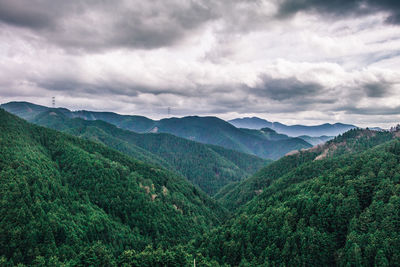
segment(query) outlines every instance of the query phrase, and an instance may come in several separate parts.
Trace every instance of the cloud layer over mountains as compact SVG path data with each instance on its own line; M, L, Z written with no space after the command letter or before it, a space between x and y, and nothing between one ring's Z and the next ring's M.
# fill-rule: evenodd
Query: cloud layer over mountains
M110 1L81 0L73 1L49 0L0 0L0 98L2 103L13 100L26 100L49 105L52 96L56 96L58 105L74 109L110 110L123 113L140 114L158 118L166 115L168 106L172 108L172 114L178 116L194 114L219 116L225 118L253 115L287 123L300 123L313 124L339 121L361 125L388 126L399 121L400 73L400 2L395 0L342 0L336 1L308 0L240 0L230 1L226 0Z

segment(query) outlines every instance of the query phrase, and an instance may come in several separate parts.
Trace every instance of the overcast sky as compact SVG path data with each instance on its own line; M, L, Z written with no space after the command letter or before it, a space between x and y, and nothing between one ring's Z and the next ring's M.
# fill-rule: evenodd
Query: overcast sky
M317 124L327 122L352 123L361 126L376 126L387 127L400 122L400 0L335 0L264 0L151 0L147 1L83 0L0 0L0 103L23 100L50 106L53 95L58 105L72 109L105 110L128 114L137 114L155 118L166 117L168 106L174 116L195 115L215 115L224 119L247 116L254 116L285 123Z

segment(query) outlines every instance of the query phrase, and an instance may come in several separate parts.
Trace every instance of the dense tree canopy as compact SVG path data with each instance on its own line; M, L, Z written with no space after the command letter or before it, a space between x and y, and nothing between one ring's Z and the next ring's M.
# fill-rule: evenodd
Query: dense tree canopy
M148 246L168 247L184 243L218 223L225 213L217 204L183 178L158 167L142 163L101 145L30 124L0 109L0 255L3 261L28 264L53 261L67 262L72 259L81 261L84 266L93 253L100 255L105 262L111 262L125 250L142 251Z
M149 154L144 150L140 161L98 143L30 124L0 109L0 266L192 266L195 258L198 266L400 266L400 149L399 132L379 132L358 129L350 131L320 146L293 153L269 165L244 181L228 185L216 196L222 204L232 210L230 214L200 189L188 183L184 177L164 169L161 165L172 163L160 157L154 165L143 162ZM244 169L247 163L238 155L217 147L209 148ZM85 130L85 134L93 133L87 128L66 128L69 132ZM96 139L102 135L95 132ZM96 131L103 129L95 126Z
M304 161L308 153L311 158L315 152L305 152L287 158L275 163L285 166L296 157L303 162L295 167L279 172L278 166L273 164L251 178L253 185L256 179L266 182L262 192L249 201L226 225L218 227L206 235L198 245L199 249L207 256L229 265L260 266L400 266L400 140L395 140L373 147L378 143L393 137L391 133L383 133L378 137L376 133L354 130L343 136L337 138L335 142L340 143L346 141L358 153L346 153L339 149L336 156ZM332 146L334 141L326 146Z
M54 109L39 114L31 121L37 124L66 132L81 137L102 143L117 150L142 161L158 165L181 174L208 194L212 195L219 191L222 187L230 183L238 181L250 176L258 170L269 163L270 161L259 158L255 156L216 146L203 144L168 134L161 133L159 134L150 133L146 134L140 134L119 128L111 124L98 120L84 120L79 118L71 119L67 117L58 109Z

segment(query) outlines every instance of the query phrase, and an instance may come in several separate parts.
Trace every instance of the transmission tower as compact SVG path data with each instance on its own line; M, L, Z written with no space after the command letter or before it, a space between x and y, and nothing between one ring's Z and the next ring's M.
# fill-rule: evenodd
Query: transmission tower
M170 116L171 112L171 108L169 106L168 108L168 116Z
M52 100L52 107L55 108L55 103L56 105L55 101L55 97L53 95Z

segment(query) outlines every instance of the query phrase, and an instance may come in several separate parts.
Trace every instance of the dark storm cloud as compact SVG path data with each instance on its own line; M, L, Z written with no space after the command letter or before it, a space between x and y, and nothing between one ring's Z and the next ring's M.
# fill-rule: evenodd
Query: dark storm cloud
M106 95L113 94L118 95L133 96L137 96L139 89L132 86L130 87L123 86L117 83L113 83L113 84L109 86L105 83L101 84L102 85L80 82L72 79L70 80L49 80L51 79L37 82L37 86L56 92L71 93L99 95Z
M365 90L367 96L369 97L376 98L387 97L392 88L392 84L385 82L381 81L379 82L367 83L363 85L363 87Z
M302 99L314 96L322 90L324 90L322 86L316 83L312 82L305 82L301 81L294 77L279 79L274 79L267 75L261 75L261 82L257 86L253 88L252 92L257 95L267 97L274 100L281 101L297 99Z
M189 0L185 1L173 0L166 1L162 0L145 1L81 0L68 1L62 0L0 0L0 20L3 24L26 28L34 32L49 43L55 44L65 49L92 52L115 48L129 48L152 49L174 45L189 36L195 36L197 29L209 22L219 19L225 22L226 31L220 31L224 36L236 31L248 32L263 28L275 17L262 8L262 1L229 0ZM275 18L287 17L301 11L315 11L340 16L355 14L360 15L378 11L388 11L391 15L387 20L392 23L400 23L400 1L392 0L373 1L343 0L330 1L320 0L283 0L278 6L278 13Z
M0 20L1 22L17 26L28 27L34 29L41 29L50 27L55 23L56 18L60 16L61 11L67 12L65 4L60 2L57 6L53 5L58 1L48 1L48 2L37 0L28 1L12 0L0 0Z
M389 23L396 24L400 24L400 1L396 0L337 0L333 1L325 0L283 0L280 5L278 13L279 17L287 17L301 11L308 11L326 14L338 17L342 17L351 15L355 15L359 16L381 11L386 12L390 14L386 21Z
M348 106L343 109L347 114L367 115L387 115L385 116L392 115L399 115L400 113L400 106L393 107L379 106L374 107L360 108L352 106Z
M71 78L54 79L52 78L41 78L39 79L35 78L31 82L41 88L62 93L92 94L97 96L112 95L116 95L133 97L142 94L150 94L156 96L169 94L176 97L205 97L214 94L220 94L221 92L225 92L230 89L227 87L221 87L197 85L191 88L192 89L186 88L185 89L162 86L151 85L145 84L141 84L137 81L126 81L115 79L106 79L100 82L86 82ZM223 98L221 101L225 101Z
M216 17L206 0L180 2L182 1L164 1L160 0L152 1L115 1L107 0L103 1L85 0L70 1L58 0L0 0L0 23L26 28L31 30L51 43L55 43L61 47L66 48L94 51L118 47L149 49L172 45L185 37L193 30Z

